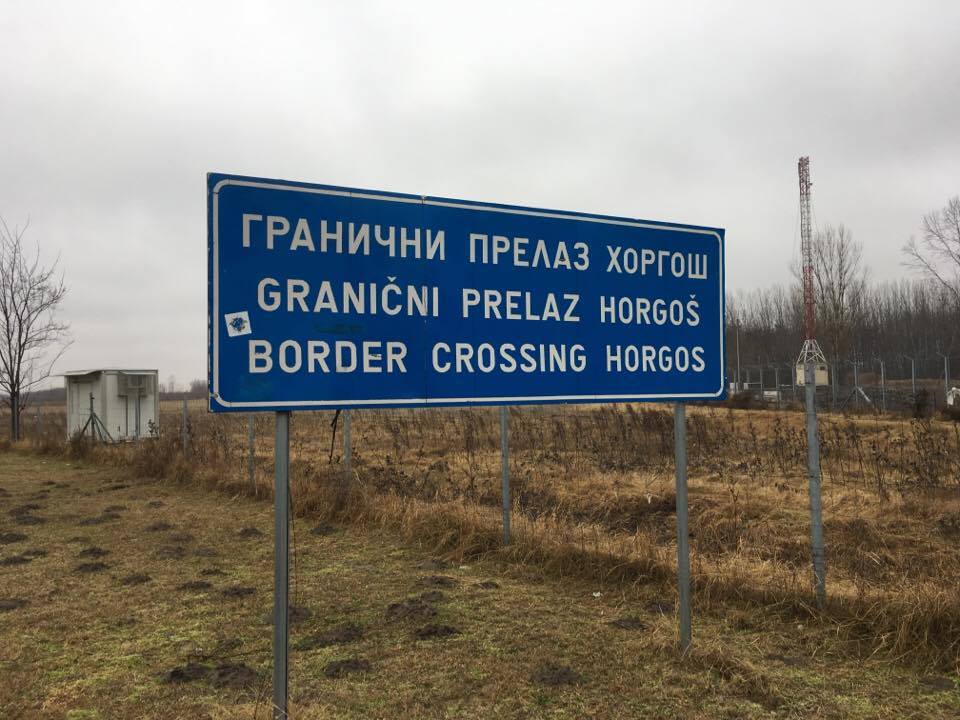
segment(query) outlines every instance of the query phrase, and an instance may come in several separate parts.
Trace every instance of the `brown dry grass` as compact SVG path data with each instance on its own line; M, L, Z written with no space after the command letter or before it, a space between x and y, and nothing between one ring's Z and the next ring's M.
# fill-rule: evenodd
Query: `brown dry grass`
M495 536L485 540L489 518L461 502L429 503L394 496L378 508L354 495L341 512L353 522L311 533L314 522L295 521L292 602L311 611L293 630L291 664L293 718L747 718L940 718L960 714L960 695L945 673L852 654L831 623L768 606L732 603L720 614L703 605L704 588L698 588L694 649L687 657L677 653L671 578L645 577L647 567L616 575L616 553L602 556L591 540L563 553L544 545L533 525L521 528L522 539L506 553L497 549ZM0 565L0 597L26 599L27 606L0 614L0 716L7 718L268 718L272 544L270 503L232 492L229 478L220 478L222 493L188 482L156 481L125 469L18 452L0 453L0 533L19 531L29 538L0 546L0 558L39 549L45 553L22 565ZM388 604L424 593L435 575L449 577L441 599L433 599L434 623L456 627L459 635L418 641L414 631L426 621L387 619ZM170 670L188 665L249 668L236 688L217 686L215 673L191 682L169 683ZM320 647L310 640L349 622L362 628L361 638L339 645ZM352 658L367 660L370 671L329 680L323 672L331 663ZM79 573L83 550L94 545L106 551L100 572ZM315 478L298 477L293 494L296 505L316 497ZM33 503L41 524L16 524L17 508ZM253 593L227 600L224 589L249 586ZM408 533L409 543L378 530L388 525ZM125 586L124 577L149 574L150 582ZM610 626L610 620L631 617L633 630ZM182 586L202 579L210 588L188 591ZM453 563L436 564L438 551Z
M823 614L812 610L803 418L800 413L691 407L688 427L693 568L697 609L720 617L743 608L773 610L779 616L828 627L851 657L878 656L955 672L960 660L960 487L960 434L953 424L897 418L822 416L824 495L830 604ZM384 531L456 557L506 560L550 576L598 583L626 594L653 583L661 594L670 592L675 570L672 416L658 408L629 405L597 408L527 408L511 410L511 478L514 506L514 544L501 548L498 426L494 410L365 411L353 413L353 474L348 495L343 495L340 438L330 461L331 413L295 414L290 448L296 512ZM139 445L92 450L91 461L129 466L138 475L213 487L232 493L271 496L272 430L270 415L257 417L255 491L247 482L246 416L210 416L195 407L190 414L191 449L187 458L179 450L179 414L164 414L160 439Z

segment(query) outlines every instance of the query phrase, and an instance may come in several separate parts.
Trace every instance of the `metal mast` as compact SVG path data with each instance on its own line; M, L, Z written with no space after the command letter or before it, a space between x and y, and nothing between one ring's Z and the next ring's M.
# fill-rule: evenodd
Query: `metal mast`
M816 413L816 400L817 370L822 374L821 385L827 382L825 358L815 338L815 324L813 282L812 232L810 204L810 194L809 157L800 157L798 164L803 265L803 283L805 318L805 340L797 365L797 380L802 376L805 387L807 440L808 444L808 476L811 517L811 545L815 595L818 606L824 608L826 601L825 576L825 558L822 513L819 437Z
M798 162L798 168L800 195L800 208L802 267L802 275L805 323L805 341L797 362L798 368L806 366L809 361L826 364L826 360L815 338L815 318L813 276L811 204L811 185L809 166L809 157L803 155Z
M803 262L802 274L805 316L805 340L815 340L815 324L813 290L812 230L811 225L810 189L811 185L809 170L809 157L805 156L799 159L798 166L800 197L801 246Z

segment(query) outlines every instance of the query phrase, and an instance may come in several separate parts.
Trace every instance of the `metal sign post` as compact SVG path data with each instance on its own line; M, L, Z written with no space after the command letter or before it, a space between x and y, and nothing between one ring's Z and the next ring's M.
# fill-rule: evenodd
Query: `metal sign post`
M511 504L509 474L508 416L508 410L507 406L500 406L500 423L502 486L503 522L503 539L504 545L509 545L511 541L511 531L510 522Z
M687 481L685 407L684 403L676 403L675 408L675 456L678 572L679 607L679 634L681 651L686 652L690 648L692 639L691 587L690 574Z
M351 443L351 411L349 409L342 411L343 419L343 441L344 463L344 475L343 480L344 492L348 491L351 483L352 448Z
M273 720L287 720L288 662L288 599L289 577L289 432L290 412L276 412L275 454L275 536L275 551L273 669Z
M826 603L825 582L825 557L822 515L820 462L820 452L815 400L816 387L815 382L808 381L805 386L806 398L806 424L808 447L808 466L809 494L811 513L811 536L815 591L818 606L822 608ZM805 370L805 377L812 380L814 376L814 363L808 360Z
M255 495L257 489L255 471L255 414L248 414L248 479L252 490Z
M185 396L182 400L182 413L181 434L181 438L183 454L186 455L188 451L188 401Z

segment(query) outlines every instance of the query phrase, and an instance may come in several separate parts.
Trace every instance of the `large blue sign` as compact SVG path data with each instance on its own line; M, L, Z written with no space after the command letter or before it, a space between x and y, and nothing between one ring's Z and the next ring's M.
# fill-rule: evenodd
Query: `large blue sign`
M715 399L724 397L724 230L713 228L226 175L208 175L208 294L210 410L219 411L280 410L362 407Z

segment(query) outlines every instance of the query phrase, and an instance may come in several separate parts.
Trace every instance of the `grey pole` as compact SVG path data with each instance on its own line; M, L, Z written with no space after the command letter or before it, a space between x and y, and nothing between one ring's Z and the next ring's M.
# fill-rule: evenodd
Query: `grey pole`
M677 541L678 562L679 618L680 624L679 633L681 651L686 652L691 647L691 599L688 515L685 405L681 403L675 403L675 453L676 487Z
M138 390L135 399L135 412L136 416L135 423L135 440L138 445L140 441L141 429L141 405L139 392Z
M500 413L501 462L502 470L503 539L504 545L509 545L511 541L510 519L511 503L509 477L508 417L508 410L507 406L500 406Z
M860 389L858 377L858 362L854 361L853 365L854 371L854 396L856 407L859 411L860 405Z
M775 364L774 368L776 393L777 407L778 410L781 409L781 395L779 377L779 366Z
M916 396L916 381L915 362L915 358L910 358L911 362L911 371L912 393L915 398Z
M290 412L276 412L275 450L275 537L275 551L273 664L273 720L287 720L288 660L288 603L289 569L289 428Z
M737 392L743 392L743 375L740 374L740 324L738 321L737 326Z
M249 481L252 491L256 494L257 488L255 474L255 415L251 412L248 416L248 475Z
M883 360L880 361L881 377L881 408L882 412L886 413L885 390L885 364Z
M945 392L944 397L946 398L949 391L949 376L950 372L949 367L949 356L944 354L944 384Z
M188 451L188 401L185 396L182 400L182 422L181 431L182 449L185 456Z
M830 366L831 376L832 396L831 405L831 409L835 410L837 402L837 378L836 365L834 364Z
M811 521L812 554L816 600L819 607L823 608L826 602L825 583L825 560L822 515L820 462L820 454L815 399L816 387L813 361L808 359L805 369L806 411L806 423L808 446L808 472Z
M344 445L343 449L344 455L344 489L350 488L351 480L352 449L351 444L351 410L343 410L343 441Z

